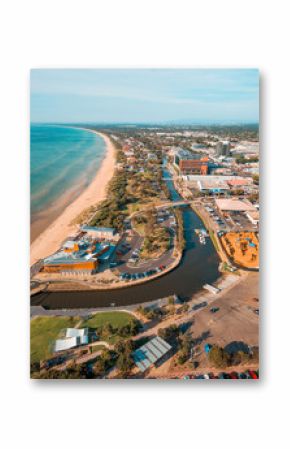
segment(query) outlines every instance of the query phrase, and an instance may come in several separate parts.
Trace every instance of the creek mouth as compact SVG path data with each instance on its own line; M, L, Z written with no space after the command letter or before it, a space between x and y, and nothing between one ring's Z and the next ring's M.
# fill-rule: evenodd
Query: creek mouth
M143 303L153 301L171 295L176 294L182 299L188 299L195 293L200 290L205 283L213 283L219 278L220 274L218 269L220 261L210 238L208 238L205 245L200 244L198 237L193 229L203 227L203 223L194 211L189 207L184 207L183 212L185 247L182 259L179 265L173 270L167 274L161 277L145 283L138 285L116 290L96 291L75 291L41 292L31 297L31 305L36 306L41 306L47 309L63 309L86 308L111 307L113 303L117 307ZM169 173L164 169L164 174L167 179L166 181L172 201L183 200L175 189Z

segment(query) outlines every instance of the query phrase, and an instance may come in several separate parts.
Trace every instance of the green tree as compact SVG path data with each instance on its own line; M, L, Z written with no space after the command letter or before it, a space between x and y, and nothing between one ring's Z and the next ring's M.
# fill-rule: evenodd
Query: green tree
M115 347L115 348L117 355L117 361L116 365L119 370L124 374L128 373L132 368L134 364L133 362L132 355L131 355L134 348L133 344L131 340L126 340L128 341L120 341Z
M209 360L212 365L217 368L224 368L228 365L229 361L229 357L227 353L224 350L224 349L216 345L214 345L210 350L209 354L208 355Z

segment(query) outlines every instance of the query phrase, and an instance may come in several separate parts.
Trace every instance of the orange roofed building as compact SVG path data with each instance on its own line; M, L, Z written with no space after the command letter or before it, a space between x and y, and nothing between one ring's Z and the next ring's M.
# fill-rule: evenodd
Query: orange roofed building
M192 174L207 175L208 173L209 158L206 156L192 153L186 150L181 149L176 152L174 160L175 165L177 166L181 174L186 175Z

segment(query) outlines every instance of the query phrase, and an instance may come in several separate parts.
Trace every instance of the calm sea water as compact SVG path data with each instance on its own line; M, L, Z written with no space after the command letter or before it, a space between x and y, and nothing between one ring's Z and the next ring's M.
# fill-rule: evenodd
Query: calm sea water
M84 187L90 183L94 176L104 157L105 151L105 143L103 139L94 133L81 129L58 126L44 125L31 125L31 175L30 179L31 185L31 216L43 211L54 204L63 195L77 185Z

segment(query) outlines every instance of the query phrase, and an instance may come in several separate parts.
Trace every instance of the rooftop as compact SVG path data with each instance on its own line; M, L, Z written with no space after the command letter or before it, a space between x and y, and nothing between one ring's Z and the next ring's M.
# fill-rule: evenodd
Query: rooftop
M158 336L149 341L149 342L145 344L138 349L134 351L132 355L135 363L142 372L143 372L160 359L171 349L171 346L164 340Z
M88 344L89 341L88 336L88 328L81 329L71 328L67 328L65 334L65 338L55 340L54 351L57 352L67 350L82 345Z
M88 328L84 328L80 329L76 328L67 328L66 331L66 338L75 337L82 337L86 335L88 335Z
M87 231L94 232L104 232L108 233L115 234L115 228L103 227L86 226L82 226L82 231L89 232Z
M229 187L227 183L221 180L212 180L208 179L206 180L201 180L197 181L197 182L199 186L200 190L209 189L218 189L229 190Z
M178 149L178 151L176 153L180 159L187 160L199 160L205 157L201 154L195 154L187 150L183 149Z
M254 211L256 210L252 203L246 200L241 200L237 199L233 198L235 199L216 199L216 204L220 210L233 211Z
M239 186L248 185L252 184L252 179L250 178L238 178L234 179L228 180L228 184L231 186Z
M68 264L83 263L93 259L94 258L92 254L90 254L85 251L79 251L71 253L68 253L64 251L58 251L58 252L44 259L44 263L45 265L50 264L50 265L55 264L61 264L63 263Z

